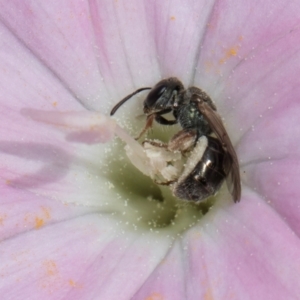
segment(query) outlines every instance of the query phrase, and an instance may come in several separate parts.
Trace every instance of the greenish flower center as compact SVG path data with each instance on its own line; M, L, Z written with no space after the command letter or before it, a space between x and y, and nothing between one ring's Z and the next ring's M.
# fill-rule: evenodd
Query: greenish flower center
M114 187L114 191L119 203L119 208L122 212L119 216L126 224L134 229L161 230L169 230L175 234L180 233L188 229L198 222L203 215L207 213L215 201L215 196L203 202L198 204L182 200L174 197L169 187L156 184L152 179L139 171L130 161L127 157L124 149L125 144L117 138L111 146L111 150L105 159L108 163L108 171L106 176L109 181ZM146 138L155 138L165 142L178 131L178 127L171 128L155 125Z

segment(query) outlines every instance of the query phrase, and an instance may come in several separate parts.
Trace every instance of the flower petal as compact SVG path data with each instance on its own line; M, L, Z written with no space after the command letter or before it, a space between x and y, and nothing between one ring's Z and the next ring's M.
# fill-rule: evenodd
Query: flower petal
M4 241L30 231L37 231L42 230L47 226L77 217L77 216L86 214L94 211L94 208L84 207L79 207L70 205L66 205L52 199L49 199L23 189L18 189L14 188L8 184L6 185L1 184L0 188L2 196L0 200L0 240Z
M213 208L201 221L198 225L185 233L181 245L177 244L149 278L133 299L185 299L296 299L300 292L298 276L300 269L300 243L298 238L274 211L263 201L247 189L242 203L236 205L228 204Z
M160 263L145 283L134 296L132 300L146 299L153 300L181 300L183 299L188 300L185 293L186 282L187 278L185 277L184 270L184 262L182 258L184 251L183 251L181 242L177 241L173 246L164 259ZM190 299L196 299L195 297Z
M0 253L2 263L0 269L0 274L3 279L0 284L2 297L6 299L28 298L33 299L56 299L64 297L82 299L94 298L105 299L129 299L150 274L165 254L170 242L166 237L155 233L144 236L139 233L129 233L123 225L119 224L115 220L90 214L69 221L47 226L42 230L32 231L18 236L13 239L2 241ZM28 269L33 270L28 277L28 275Z
M277 211L296 234L300 237L300 207L298 201L300 194L300 188L298 182L300 174L300 164L299 159L290 157L282 159L268 161L264 161L250 165L245 168L247 176L247 179L246 183L256 191L262 195L269 205Z
M232 139L236 142L255 125L261 121L261 115L269 114L269 109L278 106L296 101L299 88L298 79L300 74L298 62L300 58L299 44L300 36L299 24L300 20L300 1L291 1L287 4L283 1L269 1L248 2L220 1L215 3L208 20L205 35L203 36L197 69L195 73L195 83L206 91L217 104L218 110L225 119L228 130Z
M91 42L93 39L94 35L89 16L89 12L87 2L76 2L78 3L65 2L64 4L52 2L51 5L42 3L13 1L8 4L3 1L0 4L0 12L2 23L2 31L6 31L6 34L14 35L18 37L17 41L19 50L29 53L34 56L39 68L46 68L50 76L57 81L58 87L62 87L68 92L80 103L88 108L101 109L100 95L107 97L103 84L103 80L98 68L94 46ZM17 67L21 68L26 64L30 65L26 60ZM11 48L16 49L14 45Z
M275 107L268 113L264 114L260 121L242 140L238 148L241 160L242 176L244 183L256 191L274 208L286 219L286 221L297 234L300 235L300 209L296 201L300 196L300 187L297 183L299 176L299 157L300 145L299 140L295 137L300 135L299 124L299 117L300 111L298 103L290 101L291 103L287 105L285 100L282 104Z

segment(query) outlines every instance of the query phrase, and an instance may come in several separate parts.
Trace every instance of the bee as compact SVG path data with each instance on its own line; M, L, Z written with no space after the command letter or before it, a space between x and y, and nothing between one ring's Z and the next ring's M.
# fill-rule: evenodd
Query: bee
M110 115L114 115L118 108L138 92L151 89L143 103L143 110L147 118L145 126L141 132L137 139L141 137L152 125L154 121L162 125L170 125L179 124L183 129L174 135L167 144L152 142L158 147L164 147L171 151L180 151L184 153L188 152L190 155L181 174L176 180L159 183L166 185L172 185L173 194L179 198L191 201L200 202L217 193L223 182L226 178L228 188L235 203L241 200L241 185L238 159L236 153L219 114L211 98L202 90L196 87L190 87L185 89L182 83L174 77L159 81L153 88L148 87L140 88L117 103L111 111ZM174 119L166 119L164 115L172 112Z

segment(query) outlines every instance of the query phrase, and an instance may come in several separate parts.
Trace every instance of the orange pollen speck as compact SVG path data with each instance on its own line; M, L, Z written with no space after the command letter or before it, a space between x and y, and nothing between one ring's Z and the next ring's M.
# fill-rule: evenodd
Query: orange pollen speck
M58 270L57 272L57 267L55 262L51 260L49 260L44 262L44 267L45 265L47 275L52 276L56 274L57 274Z
M239 47L237 45L236 47L232 47L228 49L225 53L224 57L219 60L220 64L224 64L230 57L235 56L237 55Z
M75 282L71 279L69 281L70 286L75 287L76 287L76 286Z
M35 219L35 228L38 229L42 227L45 223L46 222L42 219L37 217Z
M50 209L46 207L42 207L42 210L44 214L46 219L49 220L51 217L50 213Z
M229 56L236 56L237 54L237 49L236 48L232 48L227 51L229 52L227 52Z
M176 19L175 16L171 16L170 18L171 20L175 20Z
M0 225L3 225L3 222L6 217L4 216L0 216Z
M157 293L154 293L152 294L145 299L146 300L164 300L164 298L161 294Z

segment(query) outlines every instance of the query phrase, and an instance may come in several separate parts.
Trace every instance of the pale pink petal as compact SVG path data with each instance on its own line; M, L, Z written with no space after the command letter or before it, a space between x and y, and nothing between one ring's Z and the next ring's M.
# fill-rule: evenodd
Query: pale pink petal
M247 190L244 194L244 202L233 206L229 205L217 206L199 222L197 226L185 233L180 245L176 244L172 250L157 268L136 295L134 299L185 299L297 299L300 292L298 275L300 271L300 243L298 238L285 223L276 212L272 211L266 203L258 198L255 194Z
M183 254L184 252L182 243L178 240L169 251L164 259L160 263L151 275L137 292L132 299L133 300L145 299L158 300L178 300L187 299L185 290L188 283L189 278L185 277L185 271L186 267L184 261Z
M6 1L1 1L0 6L0 13L2 24L2 31L7 35L13 35L17 37L15 43L17 43L20 51L27 52L29 56L34 56L38 68L43 68L57 83L57 88L62 88L72 96L75 103L76 101L89 108L101 108L100 94L103 98L108 96L103 85L103 79L98 66L93 42L94 36L93 28L90 19L88 3L82 1L51 2L51 5L45 3L32 1L26 2L16 0L7 5ZM30 68L30 64L26 60L17 66L22 73L25 64ZM16 51L16 46L12 44L11 48ZM38 79L35 84L40 84ZM59 99L54 99L59 103Z
M244 191L245 201L244 206L228 207L223 210L216 207L216 214L209 215L203 219L202 228L195 228L188 233L187 238L190 242L189 247L189 254L190 270L187 275L192 280L190 288L191 295L197 295L196 285L202 278L202 286L205 293L220 299L231 297L237 299L269 299L296 298L300 291L298 276L300 268L299 252L300 246L298 238L276 212L272 211L266 203L257 198L255 193ZM201 267L197 268L197 260L201 257L207 262Z
M298 235L300 231L300 208L297 202L300 195L300 187L297 183L299 176L299 150L300 146L299 141L296 137L300 134L298 117L300 112L299 108L297 95L293 96L294 90L282 100L282 105L278 104L267 113L262 116L260 121L245 135L238 149L241 154L242 171L244 182L258 193L287 220L286 221ZM288 98L290 103L287 104Z
M145 236L128 231L125 227L110 217L100 217L94 213L90 213L85 216L78 217L65 222L54 224L46 224L42 230L37 229L23 234L14 239L9 239L2 241L0 253L2 263L0 267L1 282L0 286L2 299L56 299L60 298L73 299L129 299L142 284L165 254L170 242L166 237L155 233Z
M146 22L147 21L156 45L156 56L159 63L161 75L163 77L177 76L182 79L184 83L191 83L191 77L193 80L195 69L195 65L199 58L199 54L202 49L203 36L205 36L207 27L207 23L214 5L214 1L184 1L177 0L173 1L153 2L145 1L145 9L147 12Z
M262 114L275 105L294 100L290 95L297 95L297 84L299 70L297 62L299 58L299 44L300 4L296 1L273 1L269 0L262 2L247 2L221 1L217 2L211 11L206 33L202 40L202 46L195 76L195 82L206 90L216 102L224 117L230 130L235 133L234 138L240 137L259 121Z
M0 240L3 241L15 237L30 231L41 231L46 227L54 224L55 223L64 221L89 213L94 212L94 208L88 207L82 207L63 204L57 201L44 197L23 189L16 189L7 184L5 185L1 184L0 189L2 197L0 203Z
M5 1L0 2L0 14L3 24L13 34L17 35L20 43L25 49L29 48L38 59L40 64L47 67L51 73L73 96L78 101L87 108L105 111L111 107L111 101L115 102L130 90L137 86L149 85L149 79L154 80L159 76L159 67L156 59L155 44L152 38L152 34L146 21L148 12L144 8L143 3L139 1L133 1L127 4L107 1L101 4L96 1L72 1L44 3L40 2L24 2L16 0L7 5ZM139 75L143 72L143 76Z
M300 189L299 184L300 168L299 157L293 157L275 160L267 161L263 161L259 163L249 165L245 168L247 176L247 184L252 187L256 192L261 194L261 196L270 206L276 210L285 221L299 237L300 233L300 207L298 199L299 199Z

